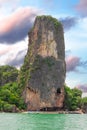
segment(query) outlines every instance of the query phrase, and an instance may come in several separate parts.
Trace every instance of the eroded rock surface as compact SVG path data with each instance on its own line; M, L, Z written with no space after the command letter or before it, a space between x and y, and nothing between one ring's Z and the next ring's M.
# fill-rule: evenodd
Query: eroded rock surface
M30 32L29 33L29 45L27 55L26 55L23 67L21 69L21 73L20 82L22 82L21 85L24 89L23 96L27 105L27 110L39 110L47 108L61 108L63 107L64 95L64 91L65 73L66 73L65 66L65 49L64 40L63 29L61 23L56 20L57 19L50 17L52 16L38 16L35 21L34 26Z

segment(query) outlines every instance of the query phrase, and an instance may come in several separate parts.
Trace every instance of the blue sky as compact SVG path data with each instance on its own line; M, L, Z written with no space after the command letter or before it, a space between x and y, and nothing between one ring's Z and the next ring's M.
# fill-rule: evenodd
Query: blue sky
M56 0L37 0L33 1L23 0L0 0L0 51L0 65L3 65L7 64L12 65L18 68L23 64L23 60L27 50L28 41L27 34L32 26L35 18L38 15L52 15L52 16L57 18L58 20L62 22L64 29L65 44L66 60L67 69L66 78L66 84L72 88L77 87L81 88L84 92L87 92L87 79L86 81L87 73L87 0L60 0L62 1Z

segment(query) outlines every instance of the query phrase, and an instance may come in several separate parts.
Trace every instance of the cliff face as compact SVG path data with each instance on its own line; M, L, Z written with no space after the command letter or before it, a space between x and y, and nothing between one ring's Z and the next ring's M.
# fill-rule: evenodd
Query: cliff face
M29 45L27 54L24 61L24 64L21 69L20 80L20 86L24 88L23 95L25 102L27 105L27 110L43 110L51 108L59 108L63 107L64 95L64 91L65 73L66 73L65 66L65 49L64 42L63 29L61 23L56 20L57 19L50 17L52 16L38 16L35 21L34 26L30 32L29 33Z

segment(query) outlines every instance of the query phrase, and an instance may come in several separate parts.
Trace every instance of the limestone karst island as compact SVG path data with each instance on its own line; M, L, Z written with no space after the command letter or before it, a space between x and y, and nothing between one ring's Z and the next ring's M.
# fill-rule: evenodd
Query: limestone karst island
M81 98L82 92L76 88L72 89L71 89L65 85L66 70L65 57L65 49L64 36L63 27L61 23L56 19L50 16L46 16L42 15L44 16L37 16L35 20L34 24L30 32L28 33L29 41L27 53L24 59L24 63L20 69L20 71L13 67L7 65L5 66L0 66L0 78L1 76L0 83L0 111L11 112L32 111L58 111L62 110L63 111L67 111L86 112L87 110L86 106L87 104L87 99Z

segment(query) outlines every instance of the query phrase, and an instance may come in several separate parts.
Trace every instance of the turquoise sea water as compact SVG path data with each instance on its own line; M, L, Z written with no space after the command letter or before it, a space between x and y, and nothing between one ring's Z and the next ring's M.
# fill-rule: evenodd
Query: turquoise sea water
M14 114L12 113L0 113L0 130L87 130L87 115L85 114L81 115L75 114L37 114L21 113Z

